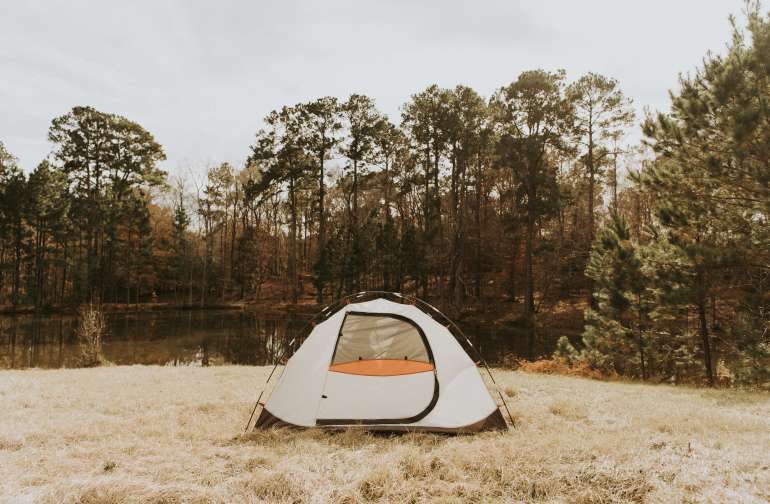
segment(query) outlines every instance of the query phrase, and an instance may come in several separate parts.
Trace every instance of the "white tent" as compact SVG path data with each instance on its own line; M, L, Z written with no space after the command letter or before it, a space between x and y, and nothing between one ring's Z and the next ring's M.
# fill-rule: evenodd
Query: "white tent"
M371 300L346 304L315 327L286 365L282 375L256 422L256 427L287 426L344 428L355 426L373 430L415 430L465 432L506 428L505 420L486 387L477 367L448 329L425 311L412 304L405 304L378 297ZM402 301L407 298L391 294Z

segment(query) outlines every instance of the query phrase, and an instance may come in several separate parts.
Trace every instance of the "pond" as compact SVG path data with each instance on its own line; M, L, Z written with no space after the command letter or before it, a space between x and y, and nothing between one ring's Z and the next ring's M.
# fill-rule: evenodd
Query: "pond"
M109 362L119 365L143 364L166 365L215 365L228 364L261 365L273 363L283 355L286 346L305 326L307 318L286 316L268 316L248 310L166 310L160 311L113 312L106 314L107 332L103 339L103 355ZM77 321L75 315L18 315L14 316L0 316L0 369L78 367L81 357L81 350L76 333ZM512 354L524 356L527 348L526 337L513 331L475 325L462 328L490 365L499 361L502 355ZM539 341L537 347L553 345Z

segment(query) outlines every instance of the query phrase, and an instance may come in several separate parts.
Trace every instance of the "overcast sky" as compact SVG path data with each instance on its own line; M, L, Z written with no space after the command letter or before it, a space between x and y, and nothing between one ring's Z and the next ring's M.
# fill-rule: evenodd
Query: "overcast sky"
M410 95L435 82L442 86L469 85L486 96L530 68L565 69L570 81L589 70L617 78L637 107L668 108L668 90L676 86L677 73L694 70L708 50L722 53L731 33L727 15L740 12L742 0L624 0L366 1L362 0L276 1L47 1L3 0L0 6L0 138L26 169L31 169L52 150L46 138L51 119L78 105L90 105L100 110L124 115L148 129L164 147L168 157L164 167L172 173L226 160L240 167L262 117L274 108L325 95L344 97L353 92L368 94L397 123L400 108Z

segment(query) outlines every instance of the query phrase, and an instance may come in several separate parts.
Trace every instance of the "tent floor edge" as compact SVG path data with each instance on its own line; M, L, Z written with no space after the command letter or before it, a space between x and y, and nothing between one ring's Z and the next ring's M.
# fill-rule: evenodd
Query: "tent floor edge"
M504 431L508 430L508 425L502 413L499 408L495 408L495 410L486 417L474 423L458 427L446 427L418 426L406 424L376 425L362 424L317 425L317 427L326 430L339 432L349 430L357 430L365 432L384 433L406 433L413 432L447 434L473 434L488 431Z
M316 426L324 430L335 431L358 430L366 432L389 433L404 433L413 432L455 434L470 434L488 431L504 431L508 429L507 423L499 408L495 408L491 414L481 420L465 426L455 428L422 426L400 425L367 425L363 424ZM295 425L280 419L263 407L253 429L288 428L298 429L313 428Z
M495 410L487 417L482 421L477 432L485 431L504 430L508 430L508 425L502 413L499 408L495 408Z
M257 420L254 427L254 430L260 429L279 428L302 428L302 427L285 421L279 418L263 407Z

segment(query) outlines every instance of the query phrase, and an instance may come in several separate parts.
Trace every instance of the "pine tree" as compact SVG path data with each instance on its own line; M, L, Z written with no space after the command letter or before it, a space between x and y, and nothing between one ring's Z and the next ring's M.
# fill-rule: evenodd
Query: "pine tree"
M5 149L0 142L0 241L2 245L0 250L0 292L2 294L3 281L9 272L11 280L11 291L10 298L11 304L16 305L22 301L22 265L27 247L26 239L28 233L24 223L24 208L27 195L27 178L16 162L16 158Z
M624 219L615 212L612 216L610 225L602 231L594 245L585 274L593 280L595 288L596 308L589 308L586 313L587 324L583 334L583 350L580 358L592 366L606 372L637 375L644 379L648 377L647 363L645 359L646 337L652 303L646 288L649 282L642 272L642 261L638 245L631 240L630 231Z
M265 119L265 128L258 131L248 162L261 168L260 192L269 191L276 193L285 191L287 195L287 204L289 211L289 234L287 274L292 304L297 304L300 283L297 256L299 206L298 194L308 180L308 175L313 173L313 153L309 151L302 135L301 111L295 107L284 107L279 111L272 111Z
M151 134L138 124L118 115L101 112L91 107L77 106L65 115L53 119L47 136L54 145L53 157L68 177L71 196L70 218L77 231L74 240L86 259L77 272L78 283L77 290L79 299L102 300L107 290L116 288L112 276L116 268L113 261L119 257L116 252L121 239L116 229L124 224L131 206L123 202L133 197L135 191L147 191L151 188L165 187L165 173L158 168L158 163L166 158L163 150Z
M333 97L324 97L300 106L303 128L304 142L311 153L317 153L317 164L318 194L317 198L318 224L318 242L313 281L317 294L316 299L318 303L322 303L325 286L329 279L328 248L326 244L326 233L327 221L326 198L327 188L325 162L340 141L339 132L342 127L340 112L340 106L337 99Z
M451 91L432 84L422 91L413 95L402 108L402 118L401 127L407 134L414 144L415 155L422 167L422 173L414 181L422 186L421 205L422 217L419 241L424 243L427 256L419 271L420 276L414 279L422 288L422 297L427 298L431 274L437 275L441 272L439 268L434 266L439 264L444 255L439 244L443 232L441 214L442 207L441 202L440 181L441 161L445 158L448 145L448 124L451 113L450 106L452 99Z
M688 259L682 275L687 281L687 303L695 309L700 343L698 350L702 357L707 381L713 385L715 381L714 368L717 358L712 336L718 332L721 340L731 335L713 322L719 318L717 301L727 289L749 287L746 293L761 291L761 285L745 285L764 276L757 273L770 267L770 244L768 233L770 210L770 112L765 99L770 92L770 67L766 64L770 38L770 22L760 16L756 4L748 17L749 39L736 27L727 56L708 56L693 78L681 78L681 92L672 96L671 112L647 118L643 130L657 157L656 162L637 179L654 195L659 219L666 239ZM751 340L759 344L767 319L755 321ZM770 300L765 299L756 314L767 310ZM738 316L750 316L751 311L740 311ZM729 313L733 308L725 306L723 310Z
M27 186L27 200L24 205L25 219L34 237L31 251L33 265L31 274L28 279L28 291L35 307L39 308L56 300L57 292L56 285L50 285L48 278L49 271L56 263L62 269L64 257L57 257L57 251L64 248L70 228L68 214L70 208L67 178L65 173L55 168L47 161L42 161L30 175Z
M528 351L530 358L534 358L534 344L536 337L535 275L534 266L536 232L539 221L555 214L560 200L556 175L555 153L566 149L565 136L570 129L573 116L571 105L564 95L565 71L551 72L536 70L522 73L516 81L505 87L499 89L491 99L490 106L496 130L500 136L499 151L499 162L512 172L517 205L521 210L524 227L524 272L525 284L524 307L524 322L529 328Z
M185 204L184 185L180 182L176 189L175 199L173 209L173 233L171 247L174 254L173 262L174 276L174 293L178 303L177 292L185 283L189 276L190 265L188 236L187 236L190 219ZM192 291L190 286L187 303L192 304Z
M597 74L589 72L570 85L566 92L575 109L575 134L582 151L581 158L585 167L588 182L587 199L589 242L595 238L594 216L596 209L596 196L600 194L600 182L603 172L602 168L609 162L610 150L608 142L633 121L633 113L630 100L624 96L616 80Z

